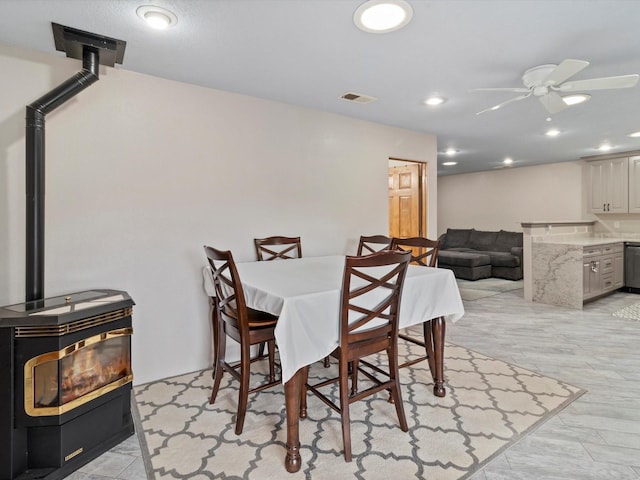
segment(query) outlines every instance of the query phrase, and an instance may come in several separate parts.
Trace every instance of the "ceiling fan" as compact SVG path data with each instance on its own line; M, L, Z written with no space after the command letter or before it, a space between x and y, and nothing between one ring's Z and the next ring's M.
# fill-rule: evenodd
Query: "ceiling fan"
M573 59L566 59L558 65L548 64L537 66L526 70L522 77L524 87L477 88L472 91L499 91L521 93L520 95L494 106L478 112L477 115L500 108L510 103L525 99L531 96L537 97L550 114L558 113L569 106L563 99L561 94L589 90L627 88L635 86L638 82L640 76L635 74L571 81L567 80L588 66L590 62Z

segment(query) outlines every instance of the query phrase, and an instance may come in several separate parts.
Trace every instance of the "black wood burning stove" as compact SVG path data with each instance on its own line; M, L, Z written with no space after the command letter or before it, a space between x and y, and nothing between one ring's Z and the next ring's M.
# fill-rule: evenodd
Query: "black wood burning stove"
M127 293L113 290L91 290L63 296L2 307L0 314L0 390L5 393L0 397L0 474L0 479L61 479L134 433L130 404L133 377L131 363L132 307L134 303Z
M44 243L45 119L46 115L97 81L100 65L114 67L116 62L122 64L126 42L116 39L52 23L55 46L69 57L82 60L82 70L26 107L26 163L26 236L25 303L0 308L0 436L0 480L42 479L47 480L61 479L131 435L134 431L130 406L132 371L131 367L132 301L126 292L111 290L92 290L51 298L44 297Z

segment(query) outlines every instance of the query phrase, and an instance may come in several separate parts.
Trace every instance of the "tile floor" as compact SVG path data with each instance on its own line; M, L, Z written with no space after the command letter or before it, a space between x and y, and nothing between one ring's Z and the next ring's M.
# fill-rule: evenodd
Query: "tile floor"
M564 381L587 390L585 394L534 432L506 451L473 476L471 480L579 480L640 479L640 321L612 316L613 312L640 301L640 295L618 293L587 304L583 311L524 302L521 289L465 303L466 314L458 323L448 326L447 339L454 343Z
M488 297L476 292L485 288L479 282L461 287L476 290L475 300L465 300L466 314L459 322L447 326L447 340L471 349L562 380L587 390L585 394L560 413L476 473L471 480L640 480L640 321L612 316L613 312L640 301L640 296L621 292L588 304L582 311L524 302L522 289L508 291ZM137 438L134 436L66 478L73 480L147 479Z
M154 478L152 474L148 475L144 463L141 451L140 443L136 435L133 435L112 449L65 478L69 480L145 480Z

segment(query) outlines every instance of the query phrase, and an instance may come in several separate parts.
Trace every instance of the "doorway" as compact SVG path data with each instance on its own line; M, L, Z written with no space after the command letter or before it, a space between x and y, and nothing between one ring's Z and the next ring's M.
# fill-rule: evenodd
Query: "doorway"
M426 163L399 159L389 158L388 188L389 192L389 236L402 238L418 236L427 237L427 167Z

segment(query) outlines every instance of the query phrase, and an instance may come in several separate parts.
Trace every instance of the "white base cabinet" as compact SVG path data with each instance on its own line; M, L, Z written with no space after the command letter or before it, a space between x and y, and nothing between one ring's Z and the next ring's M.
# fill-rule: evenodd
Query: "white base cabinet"
M588 300L624 287L624 243L611 244L585 247L583 251L583 300Z

